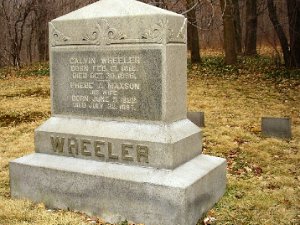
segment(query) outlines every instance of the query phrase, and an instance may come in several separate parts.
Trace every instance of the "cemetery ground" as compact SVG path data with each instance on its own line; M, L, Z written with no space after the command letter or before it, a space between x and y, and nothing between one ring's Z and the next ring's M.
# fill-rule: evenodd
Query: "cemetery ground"
M299 170L300 162L300 80L299 71L288 71L274 65L272 57L262 56L251 58L241 58L238 66L223 66L222 57L217 52L205 52L202 65L189 65L188 82L188 111L205 111L204 145L203 153L226 158L228 163L227 177L228 181L226 194L204 217L214 220L213 224L261 224L300 224L300 174ZM34 129L45 121L50 115L50 88L48 65L44 63L26 67L18 71L12 68L0 69L0 170L0 224L6 225L17 224L105 224L100 218L92 217L76 212L46 209L43 204L34 204L29 201L10 199L8 165L9 161L34 151ZM291 117L293 138L289 140L262 137L260 128L260 124L262 116L283 117ZM198 224L203 224L203 218ZM125 220L122 224L128 224Z

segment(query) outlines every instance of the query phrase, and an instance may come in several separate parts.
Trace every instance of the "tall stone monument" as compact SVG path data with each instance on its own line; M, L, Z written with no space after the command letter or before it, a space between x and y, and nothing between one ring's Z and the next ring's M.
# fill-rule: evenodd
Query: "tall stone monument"
M224 159L201 154L202 144L202 134L200 129L187 119L186 102L186 43L187 21L183 16L133 0L102 0L93 4L53 20L49 24L52 112L51 118L35 130L35 153L15 160L10 163L11 195L15 198L25 198L44 203L47 207L77 210L100 216L109 221L114 221L126 219L149 225L194 225L202 214L215 204L225 191L226 181L226 163Z

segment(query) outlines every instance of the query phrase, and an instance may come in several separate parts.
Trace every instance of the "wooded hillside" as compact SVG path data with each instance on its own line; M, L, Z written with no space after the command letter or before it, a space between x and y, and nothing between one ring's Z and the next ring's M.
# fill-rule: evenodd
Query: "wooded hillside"
M191 61L196 63L201 61L200 53L202 49L220 49L224 47L225 53L225 62L228 64L235 64L237 55L255 55L259 53L261 48L267 46L272 48L274 62L279 64L284 62L287 67L300 67L300 15L300 1L296 0L179 0L144 0L143 2L180 13L184 15L189 19L188 34L188 45L191 52ZM38 61L48 61L48 22L57 17L92 3L97 0L15 0L0 0L0 36L1 40L0 45L0 66L11 65L19 67L22 64L27 64Z

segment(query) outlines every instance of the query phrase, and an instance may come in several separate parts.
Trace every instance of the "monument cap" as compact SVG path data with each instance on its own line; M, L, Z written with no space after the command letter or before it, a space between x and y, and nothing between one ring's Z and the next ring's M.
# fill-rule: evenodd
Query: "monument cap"
M92 44L99 45L122 44L128 44L153 43L157 44L180 43L186 43L186 35L187 21L184 16L137 1L133 0L102 0L95 3L55 19L51 21L49 25L50 29L50 42L52 47L64 45L88 45Z

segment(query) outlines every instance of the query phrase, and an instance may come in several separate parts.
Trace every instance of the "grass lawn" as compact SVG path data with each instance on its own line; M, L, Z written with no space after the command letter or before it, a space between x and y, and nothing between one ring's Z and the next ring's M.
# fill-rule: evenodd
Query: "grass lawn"
M202 65L189 65L188 86L188 111L205 111L204 146L203 153L226 158L228 163L228 182L226 194L214 208L208 212L206 216L216 219L213 224L231 224L242 225L255 224L259 225L300 224L300 121L300 80L299 71L289 72L281 68L274 68L270 58L264 57L241 59L238 66L224 66L220 57L207 55L203 60ZM34 204L29 201L10 199L8 165L9 161L34 151L34 129L45 121L50 115L49 81L47 64L38 64L18 71L8 68L0 69L0 169L0 224L7 225L18 224L73 224L106 224L99 218L89 217L81 213L57 210L48 210L41 204ZM292 118L292 128L293 138L289 140L262 137L260 129L261 116L287 116Z

